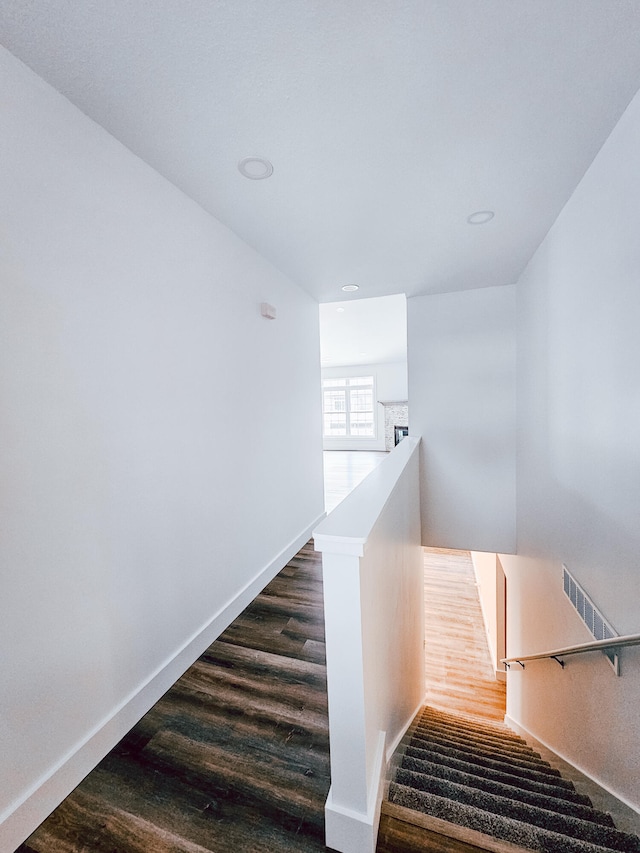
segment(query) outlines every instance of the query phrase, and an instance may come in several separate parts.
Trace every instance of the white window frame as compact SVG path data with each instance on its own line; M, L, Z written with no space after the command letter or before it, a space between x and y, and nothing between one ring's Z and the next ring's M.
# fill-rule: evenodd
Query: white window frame
M367 370L361 373L352 375L344 375L333 377L324 377L321 386L322 394L323 440L351 442L361 441L368 442L378 441L378 428L376 382L376 376ZM373 426L373 431L371 435L354 434L350 433L350 398L349 391L360 389L372 390L372 397L371 419ZM347 431L345 435L337 435L325 432L324 422L325 414L333 414L324 410L324 392L333 388L337 390L344 389L345 395L345 422ZM368 379L372 379L370 383L358 385L349 385L353 380L364 376ZM345 385L330 385L344 380Z

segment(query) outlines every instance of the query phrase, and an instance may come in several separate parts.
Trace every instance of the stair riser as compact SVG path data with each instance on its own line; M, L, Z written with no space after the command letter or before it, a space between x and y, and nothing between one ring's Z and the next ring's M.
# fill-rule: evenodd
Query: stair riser
M588 798L568 788L544 784L528 778L514 776L494 771L487 772L486 769L472 764L456 760L437 754L430 753L412 748L407 748L405 758L410 758L419 765L423 763L427 765L433 764L444 768L448 768L483 779L490 779L498 783L545 795L554 799L570 802L588 807L592 805Z
M514 758L547 764L540 755L528 747L514 747L502 744L498 741L480 737L474 738L463 735L455 734L453 731L434 726L418 726L410 733L422 735L428 738L433 737L447 743L460 744L460 748L472 750L477 748L483 752L489 751Z
M552 777L527 773L514 773L513 768L502 764L498 762L470 759L462 753L452 754L452 751L432 749L426 744L422 746L408 746L405 752L414 757L444 765L450 764L454 766L459 765L471 768L470 772L486 777L492 776L498 773L502 776L512 779L521 780L519 784L530 782L557 790L559 796L565 796L566 792L573 792L572 784L558 777Z
M451 724L431 719L418 720L415 726L415 730L434 731L442 732L443 735L460 738L474 742L494 744L502 749L506 749L516 752L523 752L536 754L532 748L521 738L506 738L499 734L490 734L484 731L478 731L471 728L458 728Z
M491 737L495 737L501 740L519 743L525 743L522 738L502 723L489 723L474 719L466 718L462 715L458 716L450 713L437 711L429 709L418 716L416 721L428 724L433 721L439 724L450 726L457 730L486 734Z
M399 783L432 794L503 817L525 822L545 830L580 838L594 844L620 849L621 834L613 828L590 822L495 795L442 779L426 777L400 770L397 777Z
M600 823L609 826L613 826L613 822L609 815L605 815L595 811L591 807L530 791L524 788L506 784L459 771L449 767L427 762L422 762L405 755L401 766L403 770L409 771L415 774L422 774L426 777L436 777L477 789L499 796L504 796L523 803L554 811L584 820ZM425 785L415 784L419 789L429 790L427 781Z
M611 849L573 838L521 822L511 818L494 815L483 810L457 803L438 796L421 792L392 783L389 795L390 801L436 817L518 845L547 853L611 853ZM615 848L623 853L637 853L640 849L632 840L625 839Z
M418 747L432 749L442 752L450 751L453 756L476 763L491 762L491 766L499 764L505 772L511 772L506 768L510 768L514 775L522 775L530 773L537 777L542 776L551 778L560 776L559 772L545 764L525 761L510 760L502 756L494 758L489 750L483 752L476 750L472 753L455 746L449 746L445 743L441 743L438 739L425 737L417 733L412 740L412 744Z

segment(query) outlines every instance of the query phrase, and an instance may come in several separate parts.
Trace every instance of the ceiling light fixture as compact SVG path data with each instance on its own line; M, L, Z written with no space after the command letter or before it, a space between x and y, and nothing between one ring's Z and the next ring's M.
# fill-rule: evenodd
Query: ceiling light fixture
M494 211L488 210L482 210L470 214L467 218L467 223L473 225L482 225L487 223L493 219L495 215Z
M252 180L259 180L268 178L272 175L274 170L271 162L261 157L252 156L245 158L238 163L238 169L243 176Z
M342 286L342 291L347 292L354 292L358 290L359 286L355 284L350 284Z

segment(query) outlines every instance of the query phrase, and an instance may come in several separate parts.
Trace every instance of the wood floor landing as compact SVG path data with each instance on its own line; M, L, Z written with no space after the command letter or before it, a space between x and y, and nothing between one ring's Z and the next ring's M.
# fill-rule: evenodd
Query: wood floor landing
M246 853L319 853L324 850L324 805L329 786L329 755L321 559L309 543L116 747L15 853Z
M450 551L424 548L425 587L425 631L426 703L442 709L503 721L506 710L506 683L496 680L489 653L470 552L464 551Z

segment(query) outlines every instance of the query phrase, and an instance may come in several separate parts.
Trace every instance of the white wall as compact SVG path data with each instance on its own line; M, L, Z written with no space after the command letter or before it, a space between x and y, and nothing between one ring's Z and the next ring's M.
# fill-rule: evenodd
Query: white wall
M508 286L412 298L408 300L409 423L411 435L422 436L421 460L422 541L425 546L448 547L484 551L515 551L515 287Z
M353 365L322 368L322 378L338 378L354 376L374 376L377 400L381 402L406 401L408 393L407 362L403 361L360 365ZM372 438L353 437L335 438L324 438L323 445L325 450L385 450L385 430L384 407L378 403L376 407L376 436Z
M235 236L128 151L5 51L0 49L0 74L3 108L0 135L0 392L3 404L0 426L0 480L2 484L0 738L0 848L12 850L96 761L233 617L238 595L253 579L264 583L323 513L317 304ZM276 322L260 318L261 300L278 306ZM230 411L227 424L217 417L221 406Z
M508 579L509 654L525 654L589 637L560 591L562 561L620 634L640 631L640 361L640 241L638 237L638 212L640 208L640 96L636 96L525 271L518 286L518 552L523 558L503 560ZM508 713L537 737L640 809L637 779L640 762L640 653L636 648L622 652L623 677L617 679L602 655L572 658L563 673L554 662L530 665L524 673L510 672L508 683Z
M512 721L639 812L638 779L640 728L638 713L640 678L640 649L630 648L621 651L622 677L617 677L605 656L599 652L565 658L564 670L553 660L527 661L524 671L516 664L510 668L507 678L507 721ZM507 656L540 652L594 639L563 593L561 564L555 561L509 556L501 556L507 578Z
M474 551L471 555L483 617L491 663L497 679L502 681L506 679L504 664L499 663L506 655L505 583L505 576L500 561L495 553L479 552Z

